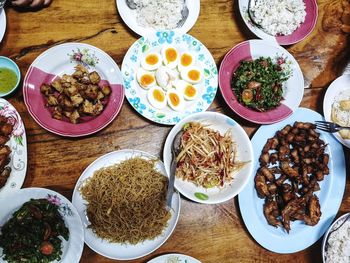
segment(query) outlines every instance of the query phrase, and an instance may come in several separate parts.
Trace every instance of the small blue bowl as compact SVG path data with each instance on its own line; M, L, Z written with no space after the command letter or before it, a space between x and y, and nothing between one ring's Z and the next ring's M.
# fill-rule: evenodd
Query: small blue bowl
M18 86L20 82L21 78L21 74L19 68L16 63L12 60L6 57L2 56L0 56L0 68L7 68L15 72L15 73L17 77L17 81L15 85L12 89L5 93L0 92L0 97L4 97L14 92Z

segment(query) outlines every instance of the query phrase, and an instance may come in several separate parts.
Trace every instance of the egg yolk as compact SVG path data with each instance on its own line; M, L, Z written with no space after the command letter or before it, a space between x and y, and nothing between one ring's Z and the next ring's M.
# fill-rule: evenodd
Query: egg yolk
M188 87L187 85L184 91L184 94L189 97L194 97L196 94L196 90L192 85L188 85Z
M193 59L191 58L193 57L187 54L183 54L181 57L181 65L184 66L189 66L192 62Z
M163 93L159 90L155 89L153 92L153 96L156 101L163 102L165 99L165 97Z
M146 63L150 65L154 65L158 63L159 59L158 61L158 56L154 55L155 54L151 54L147 56L146 59Z
M172 62L176 60L177 58L177 51L173 48L168 48L165 53L166 58L168 62Z
M190 70L188 73L189 80L190 79L194 81L196 81L200 79L200 72L197 70Z
M150 85L151 83L155 81L154 77L152 75L148 74L145 74L141 76L141 81L140 79L141 85L146 86Z
M169 99L170 99L172 105L174 106L178 106L180 102L180 99L178 95L174 93L170 93L169 95Z

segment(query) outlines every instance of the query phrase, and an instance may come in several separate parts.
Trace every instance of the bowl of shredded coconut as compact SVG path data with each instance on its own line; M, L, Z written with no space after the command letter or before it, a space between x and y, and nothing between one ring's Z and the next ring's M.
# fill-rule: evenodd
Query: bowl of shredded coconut
M250 30L259 37L266 40L271 40L281 45L288 45L296 43L302 40L310 34L314 28L317 21L318 12L317 1L315 0L239 0L239 7L242 18Z
M331 225L329 229L325 234L323 239L322 248L322 258L324 263L350 263L350 212L340 217Z
M118 11L123 20L131 30L142 36L148 35L156 31L167 31L171 30L179 32L183 34L187 33L195 23L199 15L200 7L200 0L132 0L133 6L133 10L127 5L126 0L116 0Z

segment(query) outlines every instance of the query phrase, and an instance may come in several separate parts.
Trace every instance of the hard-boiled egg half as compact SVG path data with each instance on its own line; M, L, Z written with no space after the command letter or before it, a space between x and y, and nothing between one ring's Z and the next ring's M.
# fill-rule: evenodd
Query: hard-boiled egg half
M182 111L184 108L185 104L183 96L178 90L172 88L168 90L166 95L167 97L167 102L168 104L173 110L178 111Z
M184 98L187 100L193 100L197 98L198 92L197 87L183 80L179 80L175 82L175 86L178 91L183 94Z
M146 54L141 61L141 66L146 70L151 70L149 71L156 70L162 63L162 59L159 53L154 52L150 52Z
M178 61L178 67L179 71L182 71L187 68L195 64L195 59L194 55L189 52L185 52L181 54Z
M179 55L177 49L174 47L170 45L169 45L162 48L161 51L162 56L164 65L172 69L176 67L178 63L178 59Z
M147 97L149 102L153 107L158 109L162 109L166 107L167 103L166 95L162 88L158 86L153 86L148 90Z
M202 69L196 66L192 66L185 69L181 72L181 78L186 81L192 84L196 84L201 82L203 77Z
M140 86L145 89L149 89L151 87L156 85L156 80L153 72L150 72L145 70L141 68L138 69L136 76L137 80Z
M173 85L173 83L178 77L178 73L168 67L162 66L158 68L155 75L156 79L157 82L159 86L166 90L170 89Z

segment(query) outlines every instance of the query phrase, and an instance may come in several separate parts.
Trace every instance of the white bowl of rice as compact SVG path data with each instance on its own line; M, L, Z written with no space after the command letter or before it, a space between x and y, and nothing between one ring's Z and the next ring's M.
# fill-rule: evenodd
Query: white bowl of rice
M324 236L322 244L322 259L324 263L350 263L350 213L347 213L338 218L330 227Z

